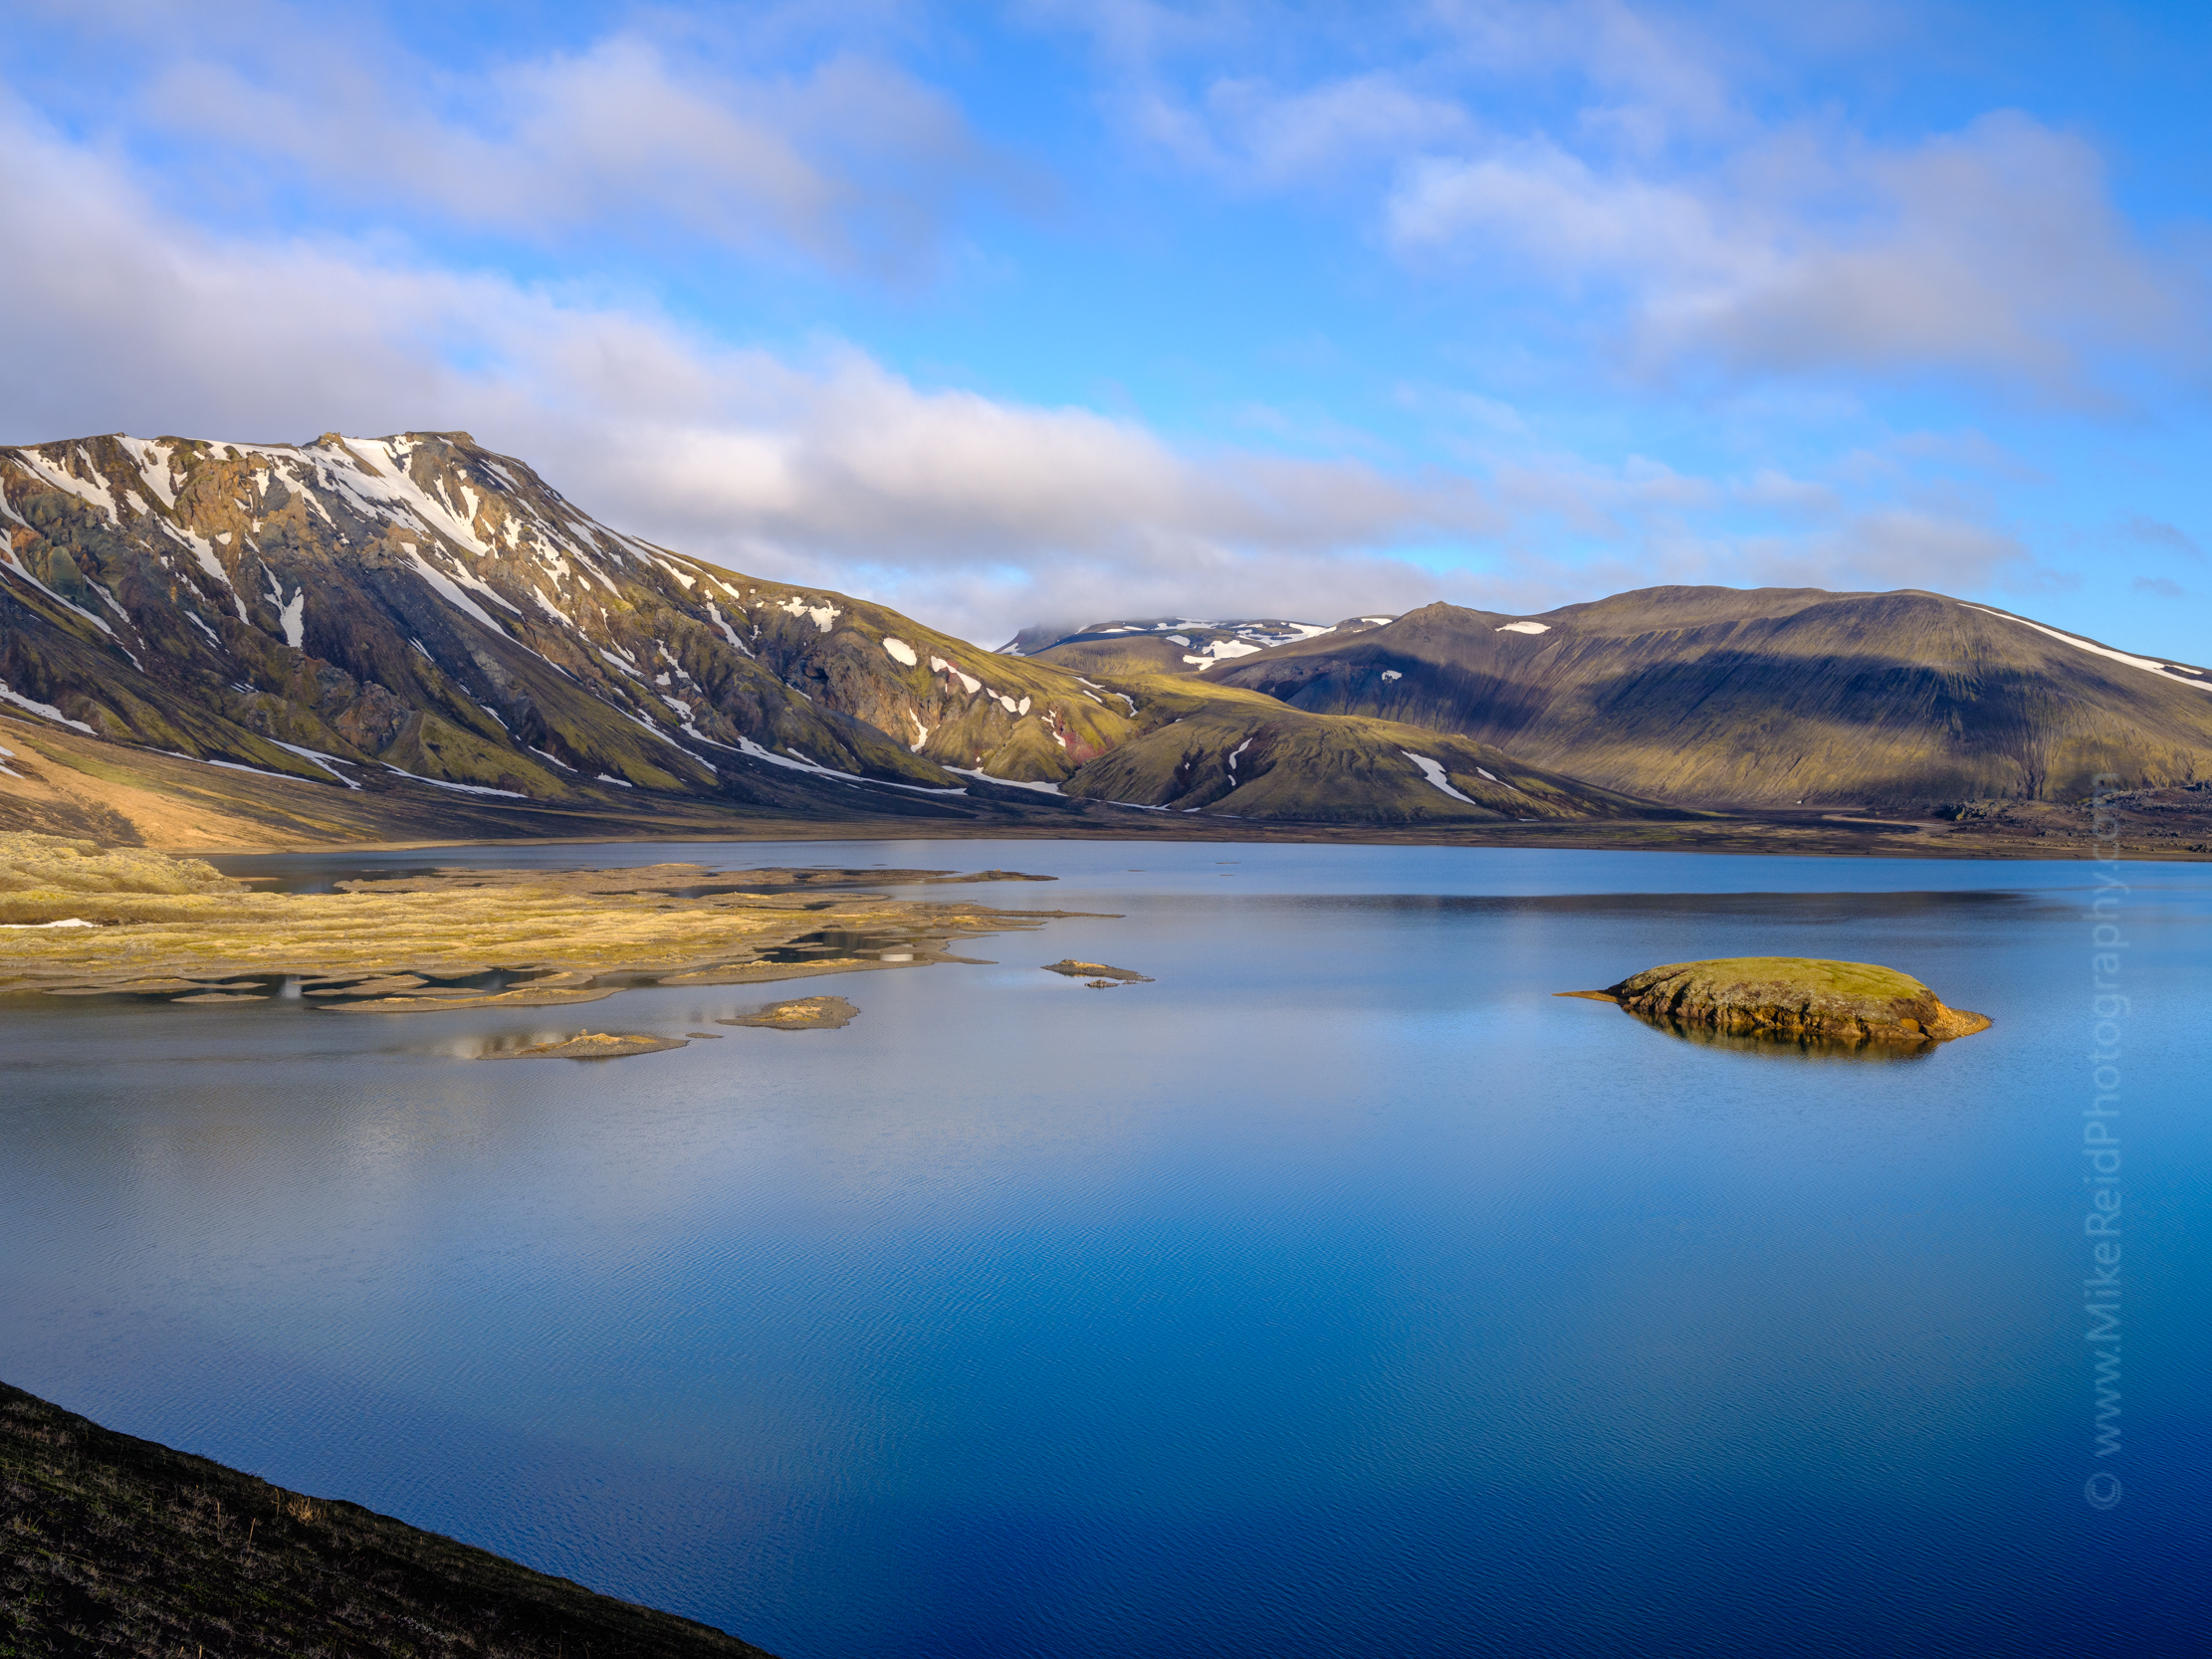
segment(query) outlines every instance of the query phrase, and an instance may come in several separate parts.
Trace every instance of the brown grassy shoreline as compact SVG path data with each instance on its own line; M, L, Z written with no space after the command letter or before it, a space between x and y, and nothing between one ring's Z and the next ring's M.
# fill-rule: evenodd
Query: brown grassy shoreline
M189 991L189 999L265 997L285 981L306 1000L342 1011L393 1013L474 1007L549 1006L595 1001L635 985L745 985L834 972L871 971L957 960L953 941L1041 927L1060 913L889 898L874 888L913 881L957 892L972 882L1033 879L1006 872L759 869L719 872L691 863L585 871L450 870L378 881L349 881L323 895L257 892L201 861L37 835L0 835L0 993L172 995Z

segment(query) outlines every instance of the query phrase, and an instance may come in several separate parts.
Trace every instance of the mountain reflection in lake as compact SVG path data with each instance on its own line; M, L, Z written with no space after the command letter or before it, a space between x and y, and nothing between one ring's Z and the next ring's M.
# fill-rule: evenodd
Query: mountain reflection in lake
M1020 842L467 849L222 861L304 886L428 865L802 864L1036 871L1060 883L895 891L1010 908L1113 912L962 944L989 964L898 968L774 987L849 996L865 1017L804 1036L709 1024L762 1002L763 986L648 988L578 1008L335 1016L299 997L189 1008L95 997L0 1006L0 1376L113 1425L482 1544L592 1585L728 1626L792 1659L856 1655L2194 1652L2207 1583L2212 1274L2184 1225L2208 1185L2212 882L2202 866L2129 867L2125 1089L2131 1305L2123 1503L2091 1509L2092 1383L2082 1341L2081 1122L2091 1033L2086 867L1392 848L1183 845ZM1890 963L1998 1024L1900 1065L1670 1036L1553 991L1611 983L1652 962L1791 953ZM725 1037L598 1065L471 1063L469 1056L592 1030ZM1063 957L1123 964L1157 980L1100 995L1038 966Z

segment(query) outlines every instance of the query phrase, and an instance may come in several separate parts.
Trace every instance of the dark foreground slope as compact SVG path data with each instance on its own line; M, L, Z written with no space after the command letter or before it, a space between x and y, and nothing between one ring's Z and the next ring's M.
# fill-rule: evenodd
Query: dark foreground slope
M624 1602L344 1503L307 1499L226 1467L110 1430L0 1383L0 1506L10 1539L0 1574L0 1651L21 1656L207 1653L227 1656L375 1653L441 1655L767 1659L766 1651L702 1624Z
M2109 772L2125 787L2161 787L2212 778L2212 674L2132 655L2046 626L1928 592L1859 593L1678 587L1647 589L1520 619L1437 603L1356 637L1320 636L1211 671L1207 679L1262 692L1311 713L1369 717L1461 733L1537 765L1633 794L1686 803L1870 805L1922 809L1973 800L2080 801Z

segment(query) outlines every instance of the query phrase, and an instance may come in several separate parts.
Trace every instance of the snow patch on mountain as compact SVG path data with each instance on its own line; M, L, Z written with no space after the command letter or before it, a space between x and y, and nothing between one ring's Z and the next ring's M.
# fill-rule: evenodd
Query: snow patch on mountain
M2212 692L2212 682L2195 675L2194 671L2178 668L2158 660L2139 657L2069 635L2058 630L1998 611L1967 603L1965 608L2014 622L2085 652L2158 675L2162 679Z
M1470 804L1478 804L1449 784L1443 766L1434 758L1402 750L1406 757L1413 761L1424 777L1430 784L1452 798Z

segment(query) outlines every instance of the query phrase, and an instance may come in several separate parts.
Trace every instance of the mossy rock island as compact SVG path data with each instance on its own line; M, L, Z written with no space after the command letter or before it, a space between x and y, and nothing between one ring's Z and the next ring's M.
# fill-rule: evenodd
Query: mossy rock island
M1612 1001L1634 1014L1656 1023L1707 1027L1724 1032L1795 1039L1810 1037L1847 1044L1881 1043L1925 1044L1973 1034L1993 1023L1985 1015L1947 1007L1928 986L1909 975L1876 964L1796 957L1744 957L1658 965L1604 990L1559 994Z
M517 1049L492 1052L484 1057L495 1060L532 1059L604 1060L665 1051L689 1046L686 1041L641 1034L586 1033L563 1040L534 1045Z
M847 999L832 994L790 1000L769 1005L750 1014L716 1020L721 1025L786 1030L837 1030L849 1024L861 1011Z

